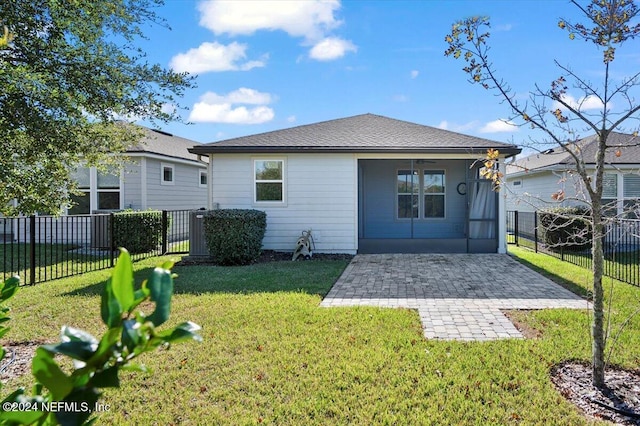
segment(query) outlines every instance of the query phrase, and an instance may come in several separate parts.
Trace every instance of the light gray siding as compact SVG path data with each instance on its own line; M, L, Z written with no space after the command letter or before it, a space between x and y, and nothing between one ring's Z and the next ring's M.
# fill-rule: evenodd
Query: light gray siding
M513 210L531 212L544 208L566 206L577 204L577 198L582 198L579 182L570 176L566 177L565 173L559 172L544 171L536 173L526 174L516 176L508 176L506 179L506 192L507 210L511 211ZM552 194L560 190L564 192L564 199L557 201L552 198Z
M355 253L357 244L356 233L356 201L357 197L356 178L356 161L352 154L339 154L313 155L297 154L258 156L238 154L220 154L213 156L212 201L219 204L220 208L237 208L261 210L267 212L267 230L263 244L263 248L281 251L292 251L297 239L304 230L312 229L317 252L346 253ZM253 159L285 159L285 188L286 202L275 207L253 202Z
M124 167L122 189L124 197L123 198L123 208L127 209L128 208L136 210L144 209L142 198L142 175L141 164L144 160L141 158L131 159Z
M163 209L167 210L186 209L195 209L206 207L207 201L207 191L205 187L200 187L199 182L199 170L206 170L206 165L196 166L180 162L173 162L170 160L161 160L154 158L146 158L146 180L147 202L146 208L151 209ZM174 181L173 185L163 185L161 182L161 164L170 165L174 167Z

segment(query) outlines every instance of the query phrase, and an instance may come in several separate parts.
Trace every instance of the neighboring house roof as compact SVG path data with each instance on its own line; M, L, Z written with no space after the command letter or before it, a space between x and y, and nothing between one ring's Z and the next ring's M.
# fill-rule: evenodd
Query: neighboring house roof
M507 175L513 175L521 173L527 173L550 169L573 169L576 161L562 146L552 149L530 155L517 160L507 165ZM605 163L615 165L640 165L640 138L629 134L613 132L609 136L607 144L611 147L605 155ZM568 147L578 153L587 165L595 165L595 156L598 146L597 135L591 135ZM619 149L620 155L615 154Z
M188 160L202 163L197 154L192 154L188 149L201 144L192 140L175 136L169 133L159 130L146 128L142 127L145 132L145 137L139 144L127 150L127 153L147 153L180 159Z
M372 114L364 114L355 116L327 121L280 130L194 146L188 151L199 154L221 153L310 152L369 152L378 153L401 152L430 153L484 153L488 148L498 149L502 154L513 155L519 153L520 149L513 145L476 137L418 124Z

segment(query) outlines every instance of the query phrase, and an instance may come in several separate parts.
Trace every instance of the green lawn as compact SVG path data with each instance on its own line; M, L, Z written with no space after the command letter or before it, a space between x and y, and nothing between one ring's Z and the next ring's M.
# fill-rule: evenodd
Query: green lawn
M590 423L555 391L548 377L551 366L565 359L589 359L590 345L586 311L552 310L519 313L519 318L542 333L539 339L468 343L424 340L418 313L408 309L348 308L318 308L318 304L347 263L343 261L275 262L244 267L178 266L172 324L189 319L203 326L204 342L182 344L141 357L154 374L124 373L120 389L108 391L104 400L111 410L100 415L98 424L266 424L290 425L311 424L563 424L570 425ZM12 329L4 340L55 340L62 323L99 333L99 291L108 271L101 271L21 289L10 303L12 310ZM515 256L571 287L588 293L589 272L544 255L513 249ZM640 319L634 318L620 338L611 362L637 368L640 363ZM623 284L615 284L612 292L614 324L619 324L640 305L640 289ZM160 258L135 263L141 279ZM4 384L4 394L18 384L31 385L27 377Z

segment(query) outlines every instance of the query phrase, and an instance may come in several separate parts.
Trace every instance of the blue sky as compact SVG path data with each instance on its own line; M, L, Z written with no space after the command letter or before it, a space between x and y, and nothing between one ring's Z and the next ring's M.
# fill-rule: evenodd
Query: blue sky
M556 59L597 83L601 77L602 55L580 40L569 41L567 32L557 28L559 18L579 21L579 10L566 0L508 1L311 1L222 1L166 0L166 4L157 10L158 15L166 19L172 31L155 25L147 31L148 41L141 42L152 62L196 75L197 88L189 90L179 102L190 110L180 112L189 125L174 123L163 125L163 130L201 142L209 142L365 113L373 113L495 140L519 143L534 135L528 129L509 126L500 121L508 118L511 111L490 92L467 82L463 61L445 57L445 37L454 21L474 15L490 16L492 24L491 43L494 66L522 100L536 83L545 88L561 74L552 61ZM617 75L627 75L640 65L640 55L621 53L613 65ZM569 94L578 99L584 94L570 90Z

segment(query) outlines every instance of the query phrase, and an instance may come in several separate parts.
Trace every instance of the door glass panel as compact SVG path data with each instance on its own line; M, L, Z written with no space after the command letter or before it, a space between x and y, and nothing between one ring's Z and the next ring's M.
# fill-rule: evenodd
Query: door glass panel
M398 170L397 175L397 210L398 218L418 218L419 196L419 183L417 171L405 170Z

